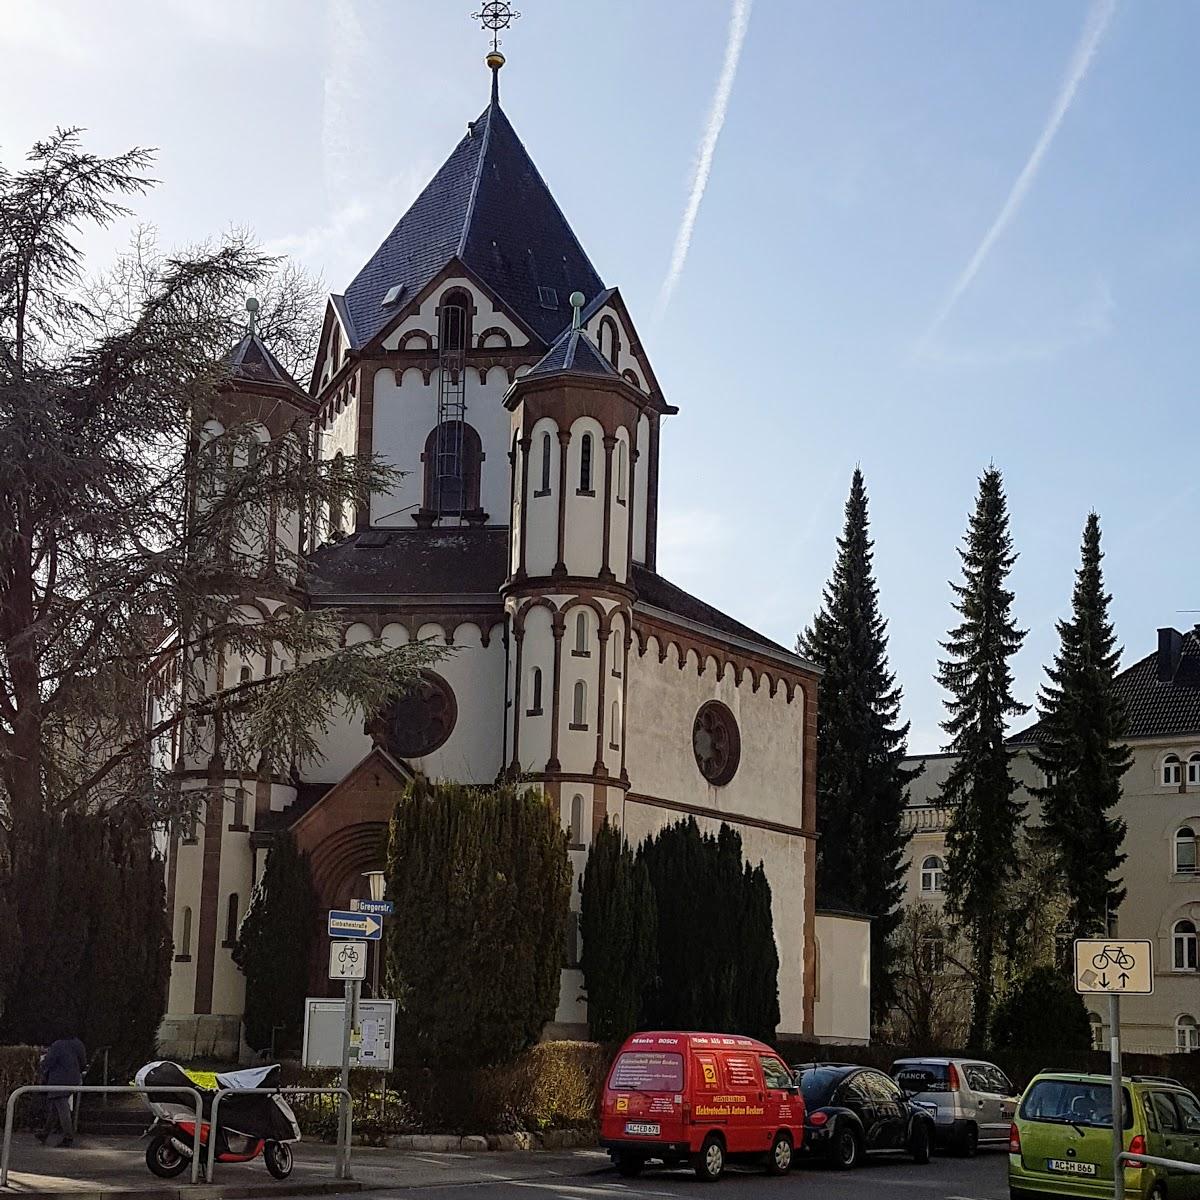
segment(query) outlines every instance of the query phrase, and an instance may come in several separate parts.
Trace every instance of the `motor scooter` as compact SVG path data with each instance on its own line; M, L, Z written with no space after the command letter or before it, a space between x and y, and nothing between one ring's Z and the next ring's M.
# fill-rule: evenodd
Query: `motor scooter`
M197 1088L202 1098L201 1147L201 1172L207 1163L210 1138L216 1137L216 1161L222 1163L246 1163L262 1157L270 1175L284 1181L294 1168L291 1144L301 1139L295 1115L282 1095L230 1095L222 1100L218 1110L219 1127L214 1131L209 1119L216 1091L197 1087L177 1063L161 1060L147 1064L135 1075L139 1086L158 1088ZM159 1178L175 1178L190 1168L194 1148L195 1122L194 1100L188 1092L181 1091L178 1096L157 1092L142 1097L155 1119L147 1132L149 1139L145 1157L148 1169ZM279 1085L280 1067L276 1065L217 1075L218 1088L271 1088Z

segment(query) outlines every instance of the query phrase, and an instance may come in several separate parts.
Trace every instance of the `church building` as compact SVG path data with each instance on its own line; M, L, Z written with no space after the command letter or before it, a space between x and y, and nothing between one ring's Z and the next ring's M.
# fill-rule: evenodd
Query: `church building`
M252 621L286 606L340 609L347 641L431 639L454 650L369 727L343 719L320 738L323 753L288 776L236 780L201 755L177 762L182 778L223 788L226 799L171 839L167 868L175 953L161 1047L168 1054L234 1056L240 1051L244 980L230 955L238 924L274 834L286 828L310 858L322 909L343 908L364 892L362 873L381 868L387 822L407 780L415 775L480 784L518 773L561 815L578 881L595 831L607 817L633 842L689 814L710 832L726 821L740 832L747 860L764 863L773 896L783 1034L865 1041L867 1034L867 924L814 908L817 672L811 663L667 580L658 570L659 469L666 422L687 405L667 402L621 291L602 280L498 102L501 55L493 50L491 101L344 292L330 296L312 380L297 384L252 331L232 353L226 424L253 422L264 442L303 430L313 453L327 460L375 452L407 475L355 513L332 511L290 532L305 568L295 581L266 575L246 585L242 610ZM586 1008L573 912L554 1033L586 1036ZM286 662L226 662L225 681L288 669ZM325 965L313 962L314 989Z

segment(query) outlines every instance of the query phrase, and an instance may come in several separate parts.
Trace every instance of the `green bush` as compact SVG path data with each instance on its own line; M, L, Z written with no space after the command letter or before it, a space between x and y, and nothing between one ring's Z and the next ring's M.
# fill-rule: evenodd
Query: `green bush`
M397 913L386 929L390 994L398 999L396 1041L408 1063L419 1066L481 1066L502 1063L536 1042L557 1008L571 878L566 836L555 813L538 793L509 786L478 788L416 780L399 800L390 825L387 868L389 896Z
M1025 1055L1053 1056L1073 1052L1086 1052L1092 1048L1091 1030L1085 1006L1064 972L1050 965L1035 968L1015 986L996 1009L993 1016L990 1042L993 1047Z
M11 1092L19 1086L36 1084L38 1080L38 1066L43 1052L42 1048L28 1045L0 1045L0 1113L4 1110ZM32 1096L18 1102L16 1117L18 1128L28 1124L37 1108L39 1098Z

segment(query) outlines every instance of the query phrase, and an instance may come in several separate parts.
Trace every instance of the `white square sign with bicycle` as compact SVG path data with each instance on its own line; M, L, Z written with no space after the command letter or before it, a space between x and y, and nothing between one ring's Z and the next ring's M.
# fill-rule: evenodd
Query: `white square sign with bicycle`
M1075 962L1075 990L1082 994L1153 994L1153 974L1152 943L1148 940L1128 940L1113 938L1101 940L1078 939L1074 942Z
M367 965L367 943L360 941L334 941L330 943L329 978L336 981L349 980L365 980Z

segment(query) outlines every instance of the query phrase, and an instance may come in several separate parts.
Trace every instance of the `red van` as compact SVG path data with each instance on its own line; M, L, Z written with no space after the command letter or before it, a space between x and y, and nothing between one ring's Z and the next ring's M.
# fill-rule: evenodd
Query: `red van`
M713 1181L721 1176L728 1161L764 1160L768 1173L782 1175L789 1171L804 1134L804 1106L800 1091L784 1061L768 1046L748 1037L707 1033L642 1032L628 1038L610 1069L601 1103L601 1141L622 1176L635 1177L648 1160L656 1159L671 1167L690 1162L700 1180Z

